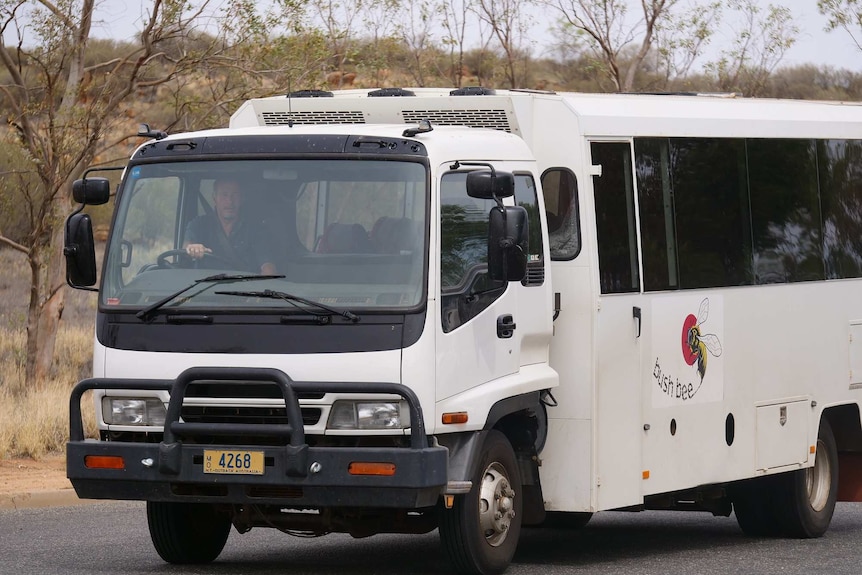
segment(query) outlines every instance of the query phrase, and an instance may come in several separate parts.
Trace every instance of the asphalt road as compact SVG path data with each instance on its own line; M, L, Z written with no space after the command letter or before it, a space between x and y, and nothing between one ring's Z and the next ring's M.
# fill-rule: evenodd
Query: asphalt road
M314 539L293 538L270 529L257 529L242 536L233 531L218 562L203 567L179 567L162 563L149 542L143 503L109 503L74 507L0 511L0 573L20 575L151 573L190 574L353 574L448 573L437 533L420 536L384 535L358 540L340 534ZM512 567L506 574L686 574L859 574L862 570L862 504L839 504L829 532L819 540L748 539L740 533L734 518L714 518L707 514L659 512L599 514L581 531L559 531L537 528L525 529Z

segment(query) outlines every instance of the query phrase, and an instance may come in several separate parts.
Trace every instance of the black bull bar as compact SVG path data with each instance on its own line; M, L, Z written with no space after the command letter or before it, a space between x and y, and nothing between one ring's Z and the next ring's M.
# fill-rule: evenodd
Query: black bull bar
M67 445L67 475L81 498L238 503L265 503L316 506L345 506L418 508L434 505L447 483L448 449L429 445L419 400L412 390L400 384L381 382L296 382L280 370L268 368L214 367L195 367L185 370L174 380L93 378L80 381L73 389L70 398L70 440ZM400 396L408 404L410 415L410 447L349 447L311 446L307 444L297 392L388 394ZM85 440L81 410L81 399L84 392L95 389L154 391L162 390L171 392L161 443ZM241 382L246 381L275 383L280 389L286 409L287 424L209 423L190 423L179 421L184 400L189 384L203 381ZM228 475L204 473L202 463L205 449L248 450L263 451L266 463L264 475ZM238 446L234 440L229 446L184 444L183 439L202 436L240 438L247 436L279 438L282 444L270 446ZM352 463L386 462L395 465L394 475L354 475L348 470ZM87 466L88 457L122 457L123 469L115 469Z

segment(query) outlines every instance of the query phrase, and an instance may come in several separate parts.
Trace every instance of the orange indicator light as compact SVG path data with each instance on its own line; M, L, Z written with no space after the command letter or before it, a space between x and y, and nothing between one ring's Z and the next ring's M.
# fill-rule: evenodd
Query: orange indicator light
M642 473L642 477L645 481L646 480L650 478L650 471L648 470L644 470Z
M103 456L87 455L84 459L85 468L94 469L116 469L120 470L125 469L124 459L120 456Z
M442 424L460 424L467 423L468 419L468 412L452 412L450 413L444 413L442 416Z
M816 445L811 445L809 449L810 450L810 454L815 454L816 452Z
M351 475L363 475L386 476L394 476L396 471L396 464L380 462L351 462L349 465L348 470Z

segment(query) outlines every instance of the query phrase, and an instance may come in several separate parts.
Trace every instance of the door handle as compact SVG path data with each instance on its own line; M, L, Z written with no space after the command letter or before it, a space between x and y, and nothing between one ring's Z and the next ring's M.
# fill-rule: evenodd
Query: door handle
M638 339L641 335L642 316L640 307L634 306L633 309L633 318L637 320L637 337Z
M506 339L513 337L513 333L516 328L516 324L511 314L505 314L497 317L497 338Z

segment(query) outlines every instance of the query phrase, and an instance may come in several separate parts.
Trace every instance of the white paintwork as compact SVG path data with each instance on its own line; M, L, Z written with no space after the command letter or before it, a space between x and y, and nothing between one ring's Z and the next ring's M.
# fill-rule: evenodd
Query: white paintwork
M548 510L593 511L640 504L646 496L812 465L808 447L815 444L822 409L835 405L860 402L862 374L862 279L600 297L592 180L602 172L591 163L589 142L632 142L636 136L862 138L862 105L743 99L733 97L559 94L498 91L494 96L452 97L442 89L415 89L416 97L368 98L364 89L339 92L332 98L267 98L247 101L233 116L230 127L215 134L337 133L400 136L405 118L417 110L441 112L499 110L513 134L437 126L433 132L416 136L427 148L431 161L433 194L445 163L453 159L486 160L502 166L511 161L539 176L547 167L567 167L577 177L583 248L575 260L551 263L543 289L532 292L515 286L474 321L443 335L439 316L439 223L430 227L428 312L422 338L402 352L290 357L268 356L178 356L96 351L104 356L104 374L118 377L171 376L191 365L268 365L282 368L295 379L401 380L421 397L429 431L439 433L480 428L491 405L501 399L531 390L552 388L559 405L549 408L549 434L540 472ZM703 327L721 340L722 354L709 357L704 382L676 353L685 316L697 313L704 298L712 305ZM263 126L265 114L332 112L357 112L363 124L332 126ZM497 314L515 310L519 338L498 341L491 330ZM443 428L438 419L446 411L469 411L469 424ZM554 291L562 295L562 311L547 349ZM676 395L676 381L698 384L698 392ZM726 441L725 421L732 413L735 433L731 445ZM637 337L632 307L642 308L641 338ZM439 222L439 197L432 195L431 221ZM657 393L665 375L673 378L673 391ZM787 410L787 424L774 423L783 405Z

